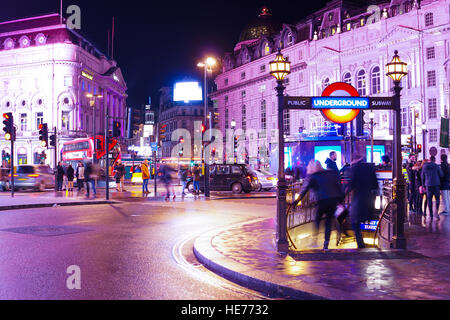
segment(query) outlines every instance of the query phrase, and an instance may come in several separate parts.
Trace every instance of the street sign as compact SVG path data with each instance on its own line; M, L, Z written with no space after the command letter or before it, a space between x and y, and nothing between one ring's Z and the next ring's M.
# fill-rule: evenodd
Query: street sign
M361 109L356 108L356 105L365 105L368 101L356 103L359 99L355 99L355 103L350 103L347 107L333 108L328 107L325 109L321 109L323 116L330 121L336 123L346 123L354 120L359 113ZM324 89L322 93L322 97L345 97L349 100L349 97L359 97L358 91L351 85L347 83L343 82L336 82L331 84Z
M369 98L370 104L369 109L376 110L393 110L394 108L394 102L393 97L371 97Z
M312 109L312 106L311 101L312 97L299 97L287 96L285 97L284 98L284 107L287 109Z
M156 142L151 142L150 145L152 151L158 151L158 147Z

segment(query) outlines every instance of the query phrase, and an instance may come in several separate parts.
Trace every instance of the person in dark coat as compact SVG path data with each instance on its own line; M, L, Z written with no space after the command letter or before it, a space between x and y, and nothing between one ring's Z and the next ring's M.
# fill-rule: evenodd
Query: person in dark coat
M328 248L331 232L332 221L333 221L335 212L338 204L344 200L344 194L339 179L339 175L333 170L324 170L319 161L311 160L306 171L308 175L306 179L299 197L296 201L295 206L304 197L308 190L312 190L314 192L317 203L317 207L315 224L317 231L322 217L324 214L326 218L325 223L325 238L323 247L326 251Z
M352 163L350 175L350 180L347 186L347 192L353 191L353 196L350 211L350 219L353 231L354 231L358 248L365 248L365 246L360 229L360 224L373 216L374 210L375 198L379 188L374 165L365 162L365 158L361 157Z
M422 160L420 160L416 162L416 163L413 167L413 169L415 177L415 185L416 191L415 189L416 194L415 203L416 213L420 215L423 215L426 210L424 212L423 205L424 197L424 193L423 191L424 189L421 176L423 163ZM426 208L426 201L425 203L425 210Z
M441 163L440 165L443 175L441 179L441 183L440 188L443 201L444 209L445 210L439 214L444 215L448 215L450 212L450 172L446 154L441 154Z
M67 190L69 191L73 191L73 182L75 173L73 168L71 164L69 164L66 174L68 182Z
M56 189L57 187L56 191L62 191L62 187L65 173L63 166L62 167L61 162L58 162L56 176L57 184Z
M406 164L406 168L408 180L408 197L409 207L410 211L414 212L418 211L416 210L414 198L415 200L417 196L416 193L416 188L415 173L413 169L413 167L416 162L416 157L414 154L410 154L409 157L408 163Z
M432 198L434 197L436 201L436 212L435 219L439 220L438 212L440 203L440 189L441 179L443 175L441 168L435 162L436 160L434 156L430 156L430 162L424 163L422 171L422 181L426 189L427 201L428 207L430 214L430 218L433 218L433 202Z
M337 158L337 154L335 151L331 151L329 155L329 159L328 157L325 162L327 171L328 170L332 170L338 173L339 174L340 172L337 166L336 162Z

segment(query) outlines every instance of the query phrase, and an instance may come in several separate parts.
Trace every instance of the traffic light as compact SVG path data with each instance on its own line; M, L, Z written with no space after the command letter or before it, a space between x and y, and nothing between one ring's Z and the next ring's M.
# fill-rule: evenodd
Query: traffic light
M50 146L56 147L56 138L55 134L54 134L50 136Z
M183 148L180 148L179 153L178 151L179 157L181 157L183 156Z
M407 147L412 150L413 149L413 145L412 136L408 136L407 139Z
M42 151L40 155L40 162L41 164L45 164L45 161L47 157L45 151Z
M216 152L216 148L214 146L211 151L211 156L214 160Z
M237 152L238 148L238 142L239 138L240 137L236 136L234 138L234 151Z
M422 146L423 145L419 144L417 146L417 153L420 153L422 150Z
M11 140L15 141L15 134L14 121L13 116L11 112L7 113L4 113L3 116L4 120L3 121L4 126L3 130L5 133L5 140Z
M120 122L116 121L113 121L113 137L117 138L118 137L121 135L121 126Z
M184 139L182 135L179 139L179 143L184 143Z
M164 124L160 124L159 135L159 140L160 142L164 140L165 140L166 136L165 137L166 127L168 125Z
M41 146L44 147L48 147L48 126L46 123L42 123L40 124L39 125L39 139L41 142Z
M201 127L201 131L203 134L206 130L206 128L205 124L202 123Z

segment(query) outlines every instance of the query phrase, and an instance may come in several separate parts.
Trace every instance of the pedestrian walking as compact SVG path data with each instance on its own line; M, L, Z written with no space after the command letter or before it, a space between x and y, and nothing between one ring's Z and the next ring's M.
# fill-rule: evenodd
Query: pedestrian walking
M360 229L360 224L365 221L370 219L374 214L375 197L376 197L379 188L374 165L366 162L364 157L358 157L352 164L350 174L350 178L346 192L353 192L350 210L350 219L353 231L354 231L358 248L365 248L365 246Z
M78 162L77 168L76 170L76 174L78 190L79 192L83 188L85 177L85 168L82 162Z
M200 193L200 181L201 177L200 174L200 170L198 164L195 164L195 165L192 170L193 177L194 193L194 194L199 195Z
M317 202L315 226L317 232L322 218L325 214L325 237L323 245L324 250L328 249L331 232L332 223L337 206L340 203L344 200L344 194L340 182L338 173L334 170L324 170L319 161L311 160L307 167L307 176L299 197L296 201L294 205L301 201L308 191L311 190L314 192Z
M433 196L436 201L436 213L434 216L438 221L439 219L438 213L440 202L440 189L441 179L443 175L440 165L439 167L435 162L436 161L435 156L431 156L430 161L424 164L422 171L422 182L426 188L427 202L430 218L433 219Z
M172 182L172 173L177 171L166 164L161 166L160 170L161 174L161 180L164 184L166 188L166 195L165 200L168 200L170 197L171 192L173 195L173 199L177 198L176 197L174 189Z
M148 188L148 183L150 176L150 174L148 166L148 160L144 160L142 164L141 165L141 169L143 182L142 187L142 193L149 193Z
M84 174L85 176L86 194L87 198L90 194L90 187L92 187L93 194L95 197L96 193L95 183L96 173L94 167L91 163L88 163L86 166Z
M406 167L408 182L408 194L409 210L413 212L416 212L415 201L413 201L417 198L416 193L416 181L415 172L413 171L413 167L416 162L416 157L412 152L409 156L408 163L407 162Z
M115 168L116 174L115 172L116 186L116 190L120 192L126 191L124 188L124 184L125 168L123 164L120 159L119 159Z
M450 174L448 161L447 156L446 154L441 154L441 162L440 166L443 174L441 181L440 187L444 208L444 210L439 214L444 215L448 215L450 212Z
M424 198L424 194L423 190L424 190L423 184L421 176L423 163L421 159L414 164L413 169L415 177L414 178L415 180L416 196L414 200L414 205L416 209L416 213L420 215L424 214L423 204Z
M64 169L60 162L59 161L56 170L56 179L57 183L56 187L56 191L62 191L64 175L65 175Z
M74 170L71 164L69 164L69 165L66 172L67 180L68 180L67 185L67 189L69 192L73 191L73 186L74 174Z
M185 191L187 182L188 172L187 168L180 168L179 174L179 178L182 185L182 190L181 194L183 198L185 195Z

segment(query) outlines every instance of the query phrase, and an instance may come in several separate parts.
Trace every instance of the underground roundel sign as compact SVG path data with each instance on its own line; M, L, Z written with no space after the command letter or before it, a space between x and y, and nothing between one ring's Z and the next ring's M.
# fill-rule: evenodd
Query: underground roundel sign
M326 87L323 91L321 97L313 98L312 104L314 109L320 109L325 118L332 122L341 124L349 122L356 118L360 111L360 109L366 109L369 105L369 98L360 98L358 92L352 85L342 82L335 82ZM336 97L330 99L325 97Z

